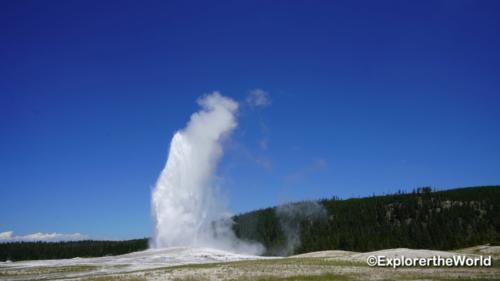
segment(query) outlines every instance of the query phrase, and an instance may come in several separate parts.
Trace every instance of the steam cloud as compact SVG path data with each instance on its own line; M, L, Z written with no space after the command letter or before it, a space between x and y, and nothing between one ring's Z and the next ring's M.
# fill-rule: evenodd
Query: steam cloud
M154 232L151 242L152 247L157 248L181 246L208 247L243 253L258 254L263 250L262 246L239 240L232 231L232 220L214 186L214 176L217 164L223 153L221 142L237 125L235 116L238 109L238 103L231 99L223 96L218 91L201 98L197 101L201 109L192 115L190 120L185 128L175 133L171 141L169 154L166 165L158 179L152 194L152 213L154 224Z
M280 226L285 238L285 244L283 248L279 250L277 254L281 256L287 256L294 253L294 251L301 245L301 241L300 232L301 234L300 222L304 220L310 221L326 219L327 213L325 209L320 203L313 201L306 201L298 203L290 203L278 206L276 209L276 214L279 220Z
M271 105L271 101L269 97L269 93L261 89L255 89L251 91L250 92L246 100L248 104L251 107L266 107L270 105Z

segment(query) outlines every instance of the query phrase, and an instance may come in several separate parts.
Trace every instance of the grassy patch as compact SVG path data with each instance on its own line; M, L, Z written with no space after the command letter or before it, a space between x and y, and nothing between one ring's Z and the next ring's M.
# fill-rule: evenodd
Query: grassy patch
M95 277L91 277L80 279L80 281L147 281L146 277L136 276L119 275L116 275L112 276L105 276Z
M297 275L284 277L276 276L247 277L241 277L234 279L227 279L233 281L326 281L326 280L330 281L334 280L335 281L348 281L353 280L349 276L329 273L314 275ZM205 281L209 280L208 278L196 276L188 276L186 277L172 279L175 281Z
M329 281L333 280L338 281L346 281L353 280L349 276L329 273L314 275L298 275L285 277L273 276L260 277L248 279L249 278L237 279L237 281L248 281L252 280L261 281L324 281L328 280Z
M173 281L205 281L210 280L207 278L195 276L188 276L186 277L178 278L174 278Z
M30 268L14 269L4 270L0 271L0 276L12 276L10 277L19 276L35 275L46 274L62 273L77 272L83 272L90 271L94 270L98 268L97 266L87 265L76 265L74 266L50 267L36 267Z
M297 264L301 265L326 266L347 266L352 267L363 266L367 266L366 262L361 262L342 260L338 259L318 258L285 258L281 259L255 260L238 261L227 263L229 265L237 267L250 267L255 266L278 265L292 265Z
M432 280L443 281L496 281L500 280L500 278L483 278L465 277L460 277L458 278L432 278Z

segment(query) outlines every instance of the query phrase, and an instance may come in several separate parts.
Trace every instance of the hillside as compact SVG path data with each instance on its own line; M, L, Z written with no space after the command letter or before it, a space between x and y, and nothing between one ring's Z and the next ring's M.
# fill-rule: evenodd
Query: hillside
M20 242L0 243L0 261L13 261L28 260L51 259L62 259L78 257L98 257L110 255L117 255L144 250L148 248L148 238L138 239L118 241L95 241L91 240L79 241L55 242Z
M259 210L235 216L233 229L238 237L248 240L258 241L266 247L266 255L279 255L283 256L325 250L340 250L364 252L390 248L403 248L445 250L451 250L485 244L500 245L500 186L487 186L455 189L443 191L433 192L428 188L419 189L411 193L407 193L342 200L335 198L316 201L301 202ZM148 238L123 241L83 241L48 243L42 242L22 242L0 243L0 261L10 260L14 261L36 259L56 259L78 257L96 257L123 254L147 249Z
M473 246L486 243L499 244L500 240L500 186L486 186L454 189L434 192L429 188L421 188L410 193L401 193L390 195L342 200L335 198L311 202L302 202L259 210L235 216L234 230L239 238L258 241L266 246L268 255L286 255L333 249L364 252L390 248L403 248L448 250Z

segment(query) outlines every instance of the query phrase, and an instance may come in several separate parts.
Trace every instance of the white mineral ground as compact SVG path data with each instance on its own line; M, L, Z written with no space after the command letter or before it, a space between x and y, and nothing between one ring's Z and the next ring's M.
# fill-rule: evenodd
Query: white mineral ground
M182 247L173 247L164 249L151 249L122 255L93 258L82 258L9 262L0 262L0 280L38 280L43 277L44 271L49 271L52 267L56 273L47 273L44 278L75 278L93 276L98 276L104 274L144 274L144 270L156 269L182 265L208 264L248 260L280 260L284 257L267 257L237 254L225 251L206 248ZM441 251L408 249L404 248L390 249L364 253L336 250L313 252L287 257L291 258L299 258L296 266L300 272L304 273L299 260L310 258L366 263L366 258L371 255L382 255L388 257L396 257L400 256L411 257L429 257L436 256L447 257L457 255L475 256L480 255L491 255L494 260L500 259L500 247L483 245L454 251ZM392 269L377 269L365 267L351 267L347 266L343 271L368 274L387 271L388 275ZM96 266L86 271L66 271L57 273L57 268L70 266ZM192 269L195 271L183 270L184 274L192 274L202 270L204 275L221 274L220 269L215 268L211 269ZM461 274L467 273L475 277L474 272L468 269L448 268L442 274L456 273ZM484 275L496 274L497 269L478 268L478 273L481 269ZM322 272L313 269L312 274L319 274ZM432 273L436 269L421 269ZM418 272L418 269L409 269L405 272L413 271ZM24 276L23 271L32 273ZM286 269L294 269L289 265ZM256 269L253 274L259 274ZM292 276L295 272L289 272ZM158 280L154 278L150 280Z
M53 267L70 266L93 265L109 269L110 272L123 272L140 270L171 266L190 264L201 264L219 262L223 262L247 260L264 259L265 257L237 254L215 249L205 248L176 247L161 249L150 249L122 255L110 256L91 258L75 258L67 259L45 260L22 261L16 262L0 262L0 269L11 268L21 269L31 267Z

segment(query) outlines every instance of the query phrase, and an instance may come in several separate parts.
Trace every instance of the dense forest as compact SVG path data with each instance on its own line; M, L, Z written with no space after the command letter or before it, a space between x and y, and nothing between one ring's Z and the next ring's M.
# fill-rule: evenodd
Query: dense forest
M285 255L330 249L338 249L356 251L369 251L387 248L395 248L399 247L449 250L487 243L500 244L500 186L464 188L433 192L429 187L419 188L409 193L398 192L397 194L344 200L334 198L311 202L299 202L255 211L235 216L234 230L239 238L261 242L267 249L266 255Z
M13 261L43 259L56 259L80 257L94 257L112 255L117 255L147 249L148 245L148 238L140 239L118 241L95 241L91 240L81 241L55 242L22 242L0 243L0 260L4 261L8 260Z
M489 186L438 191L432 191L429 187L420 188L408 193L400 192L396 194L343 200L337 198L293 203L246 213L235 216L233 228L237 236L242 239L261 242L267 248L265 255L285 255L331 249L337 249L357 251L368 251L389 248L403 247L448 250L489 243L500 245L500 186ZM53 259L79 257L91 257L122 254L148 248L148 238L123 241L83 241L48 243L44 242L22 242L0 243L0 260Z

